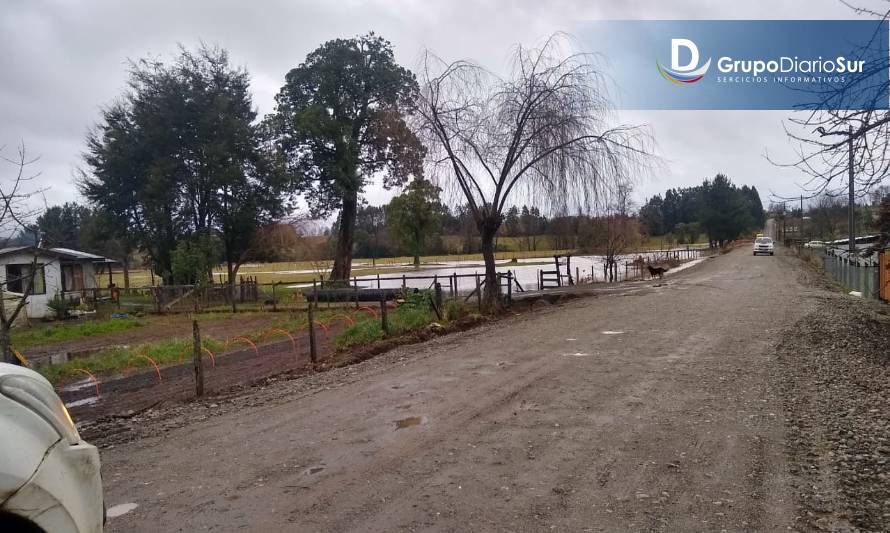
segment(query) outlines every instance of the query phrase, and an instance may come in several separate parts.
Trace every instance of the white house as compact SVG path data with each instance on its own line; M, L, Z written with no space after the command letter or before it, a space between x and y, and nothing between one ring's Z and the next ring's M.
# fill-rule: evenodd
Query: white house
M98 287L97 275L104 271L111 272L110 266L116 262L101 256L64 248L40 248L33 246L20 246L0 249L0 282L3 288L5 298L19 296L25 292L30 281L32 269L36 255L38 268L33 280L34 285L23 312L30 318L44 318L53 316L47 303L58 294L72 299L79 298L85 291Z

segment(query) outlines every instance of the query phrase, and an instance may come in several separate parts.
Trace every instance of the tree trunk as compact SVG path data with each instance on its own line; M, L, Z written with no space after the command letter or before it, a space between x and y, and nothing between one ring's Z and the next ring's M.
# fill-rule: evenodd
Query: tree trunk
M413 257L413 264L415 268L419 268L420 264L420 256L416 254Z
M236 300L235 281L236 271L233 266L233 262L229 259L227 259L227 269L228 277L229 293L232 311L233 313L237 313Z
M337 281L344 281L349 279L351 274L351 267L353 248L354 232L357 209L357 194L349 194L344 197L341 211L339 228L333 268L330 276L330 280Z
M12 352L10 328L12 320L6 321L6 315L5 302L2 287L0 285L0 350L2 350L3 362L13 364L19 364L18 360Z
M0 350L2 350L3 356L3 362L16 365L20 365L20 362L14 354L12 350L11 341L11 336L9 327L5 322L0 327Z
M123 272L124 284L124 288L130 288L129 265L129 258L124 258L122 262Z
M498 219L485 219L480 225L481 247L485 268L485 280L483 298L483 306L486 311L490 313L498 311L501 307L500 294L500 286L498 282L497 273L495 262L495 238L500 222Z

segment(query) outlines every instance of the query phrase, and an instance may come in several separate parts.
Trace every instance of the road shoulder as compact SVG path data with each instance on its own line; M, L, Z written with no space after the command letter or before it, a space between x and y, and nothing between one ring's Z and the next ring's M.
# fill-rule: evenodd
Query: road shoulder
M783 258L789 268L798 268L814 302L805 316L783 331L777 346L777 377L786 417L786 445L801 513L799 526L803 529L826 531L886 531L890 520L890 356L890 309L842 293L831 287L821 274L791 257Z

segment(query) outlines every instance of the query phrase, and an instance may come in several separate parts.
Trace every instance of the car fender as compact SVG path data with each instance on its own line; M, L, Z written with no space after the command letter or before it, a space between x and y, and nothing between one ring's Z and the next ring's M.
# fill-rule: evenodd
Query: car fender
M57 432L43 419L35 413L0 394L0 506L27 482L32 478L49 452L61 439Z
M56 533L101 533L104 513L102 487L94 482L100 467L98 450L93 446L85 443L70 445L61 439L48 452L36 472L23 486L4 502L0 510L12 513L28 519L45 531Z

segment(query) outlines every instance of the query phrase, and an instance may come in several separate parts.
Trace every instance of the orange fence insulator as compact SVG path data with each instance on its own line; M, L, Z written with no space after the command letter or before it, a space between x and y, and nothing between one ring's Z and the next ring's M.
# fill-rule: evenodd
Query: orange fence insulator
M375 319L378 315L377 311L374 308L367 306L362 306L357 309L357 311L365 311L369 313L370 313Z
M73 368L64 375L68 375L74 372L76 372L87 375L90 379L94 382L96 390L96 397L100 399L100 383L97 377L89 371L85 369L81 368ZM60 393L63 389L63 381L60 380L59 387Z
M354 325L355 324L355 320L351 317L350 316L345 314L340 314L342 315L334 315L327 320L332 321L340 318L344 319L350 323L350 325Z
M329 329L327 325L317 320L313 320L313 324L317 326L321 327L325 334L325 338L329 340ZM300 328L300 332L301 331L305 329L308 329L308 323Z
M256 355L259 355L258 349L255 343L249 339L243 336L239 336L226 341L226 345L225 343L226 348L235 341L243 341L249 344L254 350Z
M203 351L208 354L211 360L212 366L214 369L215 367L215 358L213 352L207 348L202 346L202 351Z
M329 329L327 325L319 321L314 321L314 323L322 328L325 334L325 337L328 338L329 336Z
M162 381L161 373L158 364L150 357L146 355L142 354L136 354L136 357L140 357L145 359L151 363L156 371L157 376L159 381Z
M295 338L287 330L279 328L273 328L268 331L266 337L273 333L280 333L286 335L290 339L293 349L296 354L297 350L297 344Z
M204 352L210 357L213 369L215 367L215 357L212 351L203 345L201 348L203 352ZM179 358L179 362L182 363L187 355L193 350L191 348L187 348L186 350L182 352Z

